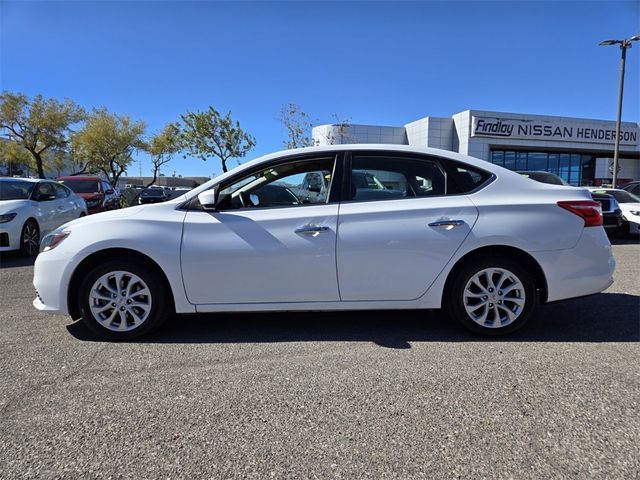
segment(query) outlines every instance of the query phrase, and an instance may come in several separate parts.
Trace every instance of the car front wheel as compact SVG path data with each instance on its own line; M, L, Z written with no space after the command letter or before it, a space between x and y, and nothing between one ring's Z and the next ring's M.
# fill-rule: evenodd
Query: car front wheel
M119 261L110 261L95 267L86 277L80 290L80 304L83 321L92 332L101 337L110 340L128 340L147 334L159 327L169 314L168 293L164 284L149 268L135 262Z
M514 332L525 324L536 307L538 299L534 279L518 262L505 258L486 258L473 261L465 266L454 281L447 306L450 314L461 322L466 328L475 333L487 336L499 336Z
M24 224L21 232L20 243L20 250L23 255L28 256L35 256L39 253L40 233L38 225L33 219L29 219Z

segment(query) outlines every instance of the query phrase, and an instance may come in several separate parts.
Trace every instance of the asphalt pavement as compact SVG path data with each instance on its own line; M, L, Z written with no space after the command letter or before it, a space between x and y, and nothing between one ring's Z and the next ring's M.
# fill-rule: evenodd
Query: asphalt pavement
M153 337L130 343L97 342L83 326L64 317L41 314L32 307L32 262L13 255L0 256L0 478L258 478L520 478L639 478L640 466L640 245L630 240L613 245L618 264L614 284L604 294L543 306L525 329L503 340L477 339L436 311L209 315L176 318Z

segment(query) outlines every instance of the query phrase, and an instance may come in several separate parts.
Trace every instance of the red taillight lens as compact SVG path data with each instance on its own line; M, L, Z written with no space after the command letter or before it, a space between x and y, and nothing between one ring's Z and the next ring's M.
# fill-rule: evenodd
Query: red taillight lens
M594 227L603 225L602 210L601 203L594 201L585 200L583 201L561 201L557 202L557 205L567 210L576 215L580 216L585 221L585 227Z

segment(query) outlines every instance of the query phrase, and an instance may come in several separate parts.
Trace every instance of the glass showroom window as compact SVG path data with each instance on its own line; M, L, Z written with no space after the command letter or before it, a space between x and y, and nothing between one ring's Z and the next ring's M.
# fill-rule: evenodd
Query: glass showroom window
M491 162L498 165L512 170L541 171L546 171L557 175L567 182L574 186L592 184L595 172L595 161L593 155L585 155L573 153L533 152L496 150L492 150L491 155Z

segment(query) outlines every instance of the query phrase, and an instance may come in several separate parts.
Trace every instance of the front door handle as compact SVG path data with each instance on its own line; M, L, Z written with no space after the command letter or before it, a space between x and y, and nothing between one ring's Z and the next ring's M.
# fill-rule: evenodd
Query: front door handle
M447 227L447 229L449 229L461 226L465 224L466 223L462 220L458 220L442 219L444 220L440 220L429 223L428 226L433 227Z
M313 225L305 225L294 230L296 234L309 235L315 236L321 233L329 231L331 229L327 226Z

